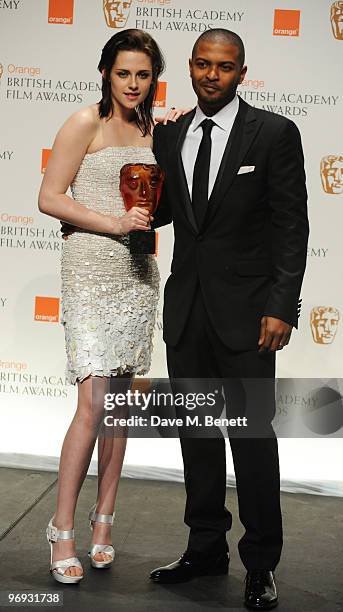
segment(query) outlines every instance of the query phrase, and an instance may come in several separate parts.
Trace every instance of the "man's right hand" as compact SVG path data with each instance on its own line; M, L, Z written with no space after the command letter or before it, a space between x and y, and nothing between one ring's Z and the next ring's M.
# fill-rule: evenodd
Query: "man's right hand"
M77 229L76 227L72 225L65 222L60 222L61 224L61 230L62 238L65 240L67 240L69 236L73 234Z

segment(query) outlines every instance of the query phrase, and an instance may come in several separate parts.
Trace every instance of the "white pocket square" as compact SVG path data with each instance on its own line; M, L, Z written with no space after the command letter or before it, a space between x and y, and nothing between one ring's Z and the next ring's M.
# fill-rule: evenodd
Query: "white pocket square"
M255 166L241 166L239 169L237 174L240 174L252 172L255 170Z

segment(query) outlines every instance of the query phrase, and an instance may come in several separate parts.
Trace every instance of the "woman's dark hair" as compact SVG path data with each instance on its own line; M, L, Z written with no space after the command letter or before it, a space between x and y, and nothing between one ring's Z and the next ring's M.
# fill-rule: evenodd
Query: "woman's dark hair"
M156 93L158 78L163 71L165 66L164 59L162 53L154 39L147 33L137 29L127 29L113 35L104 46L98 68L99 72L105 71L102 82L102 98L99 103L99 117L111 117L113 113L113 105L111 93L110 73L117 56L120 51L139 51L144 53L151 59L152 67L152 81L148 95L144 101L136 107L136 122L144 137L150 132L153 125L152 107Z

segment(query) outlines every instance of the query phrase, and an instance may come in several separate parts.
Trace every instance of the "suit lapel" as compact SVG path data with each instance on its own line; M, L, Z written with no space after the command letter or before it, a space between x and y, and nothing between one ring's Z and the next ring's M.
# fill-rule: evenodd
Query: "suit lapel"
M257 120L254 108L247 104L240 97L239 102L239 109L224 152L213 189L209 200L209 204L204 223L208 224L209 220L213 217L218 207L222 201L232 182L237 173L243 159L256 136L261 126L261 122Z
M185 116L185 120L181 124L179 133L177 137L175 148L176 160L176 177L181 193L182 207L188 220L192 226L193 230L197 232L198 229L194 214L186 177L181 154L182 146L186 136L189 126L195 115L195 109Z
M243 159L249 149L263 122L257 119L254 108L239 98L239 109L224 152L213 189L212 190L207 211L202 226L207 225L216 212L237 173ZM195 113L195 108L191 112L186 115L184 121L180 122L180 129L176 138L175 147L176 164L175 169L175 187L178 187L180 191L182 209L193 230L198 234L199 230L196 222L189 192L181 154L182 147L190 124L194 117Z

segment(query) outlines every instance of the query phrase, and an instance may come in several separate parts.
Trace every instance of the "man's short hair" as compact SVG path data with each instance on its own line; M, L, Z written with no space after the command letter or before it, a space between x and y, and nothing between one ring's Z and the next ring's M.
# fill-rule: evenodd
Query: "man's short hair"
M196 41L193 47L192 54L192 59L196 55L198 44L203 41L224 42L236 46L238 49L238 59L241 67L243 67L245 59L245 50L243 42L239 35L232 31L222 28L216 28L205 31L201 34Z

